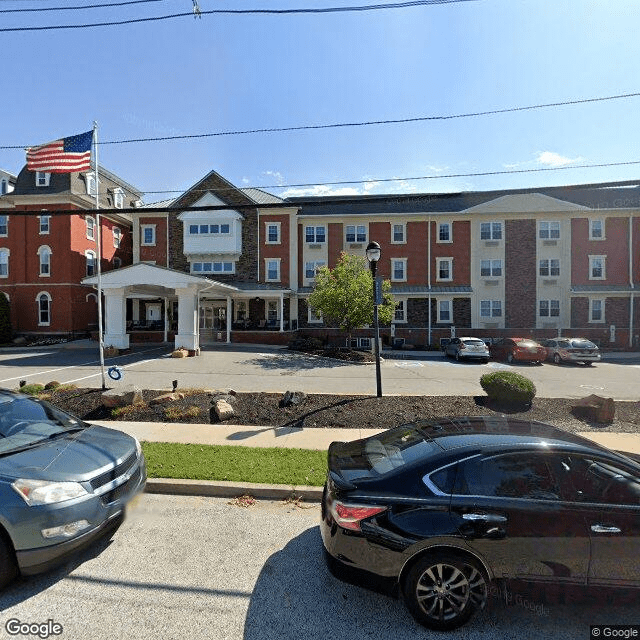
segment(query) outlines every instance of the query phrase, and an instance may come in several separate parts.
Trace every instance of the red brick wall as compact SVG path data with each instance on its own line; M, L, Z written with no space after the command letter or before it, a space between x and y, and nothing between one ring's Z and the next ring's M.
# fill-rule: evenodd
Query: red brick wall
M339 260L344 247L343 242L343 227L342 223L329 223L327 231L328 253L328 266L331 270L335 267ZM303 282L304 273L301 273L299 282Z
M150 217L140 217L140 225L152 224L155 225L156 237L156 244L153 246L146 246L142 245L142 238L140 238L140 261L151 261L160 266L168 266L167 229L167 219L162 217Z
M264 270L264 259L280 258L280 268L281 284L284 286L290 286L290 255L289 251L290 245L290 232L289 221L290 219L288 215L270 215L262 218L260 222L261 226L260 230L261 240L260 252L263 259L259 269L262 274ZM277 223L280 222L280 244L266 244L266 223Z
M437 273L437 258L453 257L453 281L442 283L448 286L463 285L470 285L470 244L471 224L467 221L455 221L452 226L453 243L437 243L437 236L438 228L436 222L431 222L431 241L432 247L431 251L432 261L431 267L432 273L432 284L436 283ZM421 245L423 238L426 246L426 235L417 237L413 242ZM426 273L421 278L409 284L424 284L426 280Z

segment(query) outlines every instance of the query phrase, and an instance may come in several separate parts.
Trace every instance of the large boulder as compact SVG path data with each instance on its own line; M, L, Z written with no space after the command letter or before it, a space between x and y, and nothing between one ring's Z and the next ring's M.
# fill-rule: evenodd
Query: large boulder
M175 401L183 399L185 396L185 394L181 392L169 392L156 397L149 401L149 405L165 405L170 404Z
M298 391L292 391L288 390L290 391L286 391L283 397L280 401L280 407L288 407L293 405L297 405L303 403L306 397L305 393Z
M219 399L214 402L214 409L216 414L221 422L227 420L231 418L235 415L234 411L232 407L225 399Z
M144 402L142 391L140 388L133 386L124 386L105 391L102 393L101 397L103 405L108 408L115 408L127 406L134 404L139 404Z
M593 394L573 403L572 408L572 412L578 417L602 424L610 424L614 421L615 415L615 404L613 398L604 398Z

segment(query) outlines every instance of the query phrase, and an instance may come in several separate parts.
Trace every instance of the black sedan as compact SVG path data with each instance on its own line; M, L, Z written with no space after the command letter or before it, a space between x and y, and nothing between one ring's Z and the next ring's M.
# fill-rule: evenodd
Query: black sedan
M466 622L477 610L485 606L492 581L510 579L560 585L640 587L640 464L635 460L548 425L501 417L474 417L420 422L392 429L372 437L348 443L333 442L329 449L329 470L323 498L321 531L329 568L339 577L387 586L402 595L410 612L421 624L436 630L453 630Z

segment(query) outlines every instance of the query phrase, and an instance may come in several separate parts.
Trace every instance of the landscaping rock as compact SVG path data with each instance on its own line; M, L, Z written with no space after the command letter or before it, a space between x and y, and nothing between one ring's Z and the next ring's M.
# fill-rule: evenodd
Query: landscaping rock
M139 404L144 402L142 392L139 388L132 386L125 386L109 390L102 392L101 398L104 406L108 408L115 408L122 407L134 404Z
M234 417L235 414L233 409L229 403L226 400L220 399L215 401L214 408L215 412L218 417L219 421L224 421Z
M177 349L172 352L171 357L174 358L183 358L188 357L189 353L188 350L184 349Z
M280 403L280 407L287 407L300 404L305 400L306 396L303 392L295 391L286 391Z
M165 405L183 399L185 396L185 394L181 392L172 392L163 394L152 399L149 403L151 405Z
M613 423L615 416L615 404L613 398L604 398L593 394L577 401L572 404L572 412L578 417L602 424L609 424Z
M27 339L23 336L20 336L13 339L12 343L15 345L23 345L27 343Z

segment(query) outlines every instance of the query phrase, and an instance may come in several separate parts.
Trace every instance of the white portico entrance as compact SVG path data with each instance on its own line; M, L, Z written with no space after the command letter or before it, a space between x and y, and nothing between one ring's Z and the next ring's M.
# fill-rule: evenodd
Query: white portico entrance
M212 331L217 320L217 327L222 329L225 341L230 343L230 327L226 320L230 315L232 295L235 287L183 272L144 263L134 265L107 272L101 275L101 286L104 297L104 344L122 349L130 348L129 322L132 326L134 319L127 321L127 300L131 298L137 310L141 302L147 301L145 323L151 321L154 329L164 332L164 342L170 331L175 332L175 348L198 350L200 345L200 330L209 323ZM206 293L207 297L224 302L208 303L202 316L200 309L200 298ZM82 280L83 284L97 287L97 275Z

